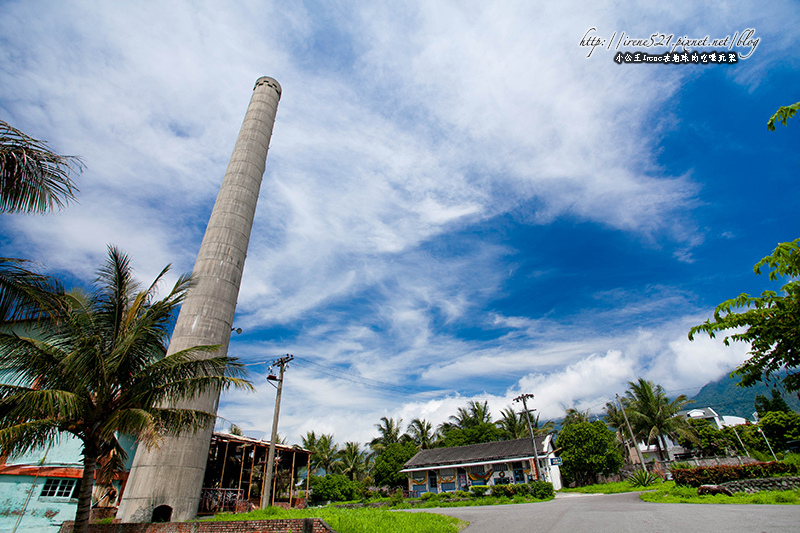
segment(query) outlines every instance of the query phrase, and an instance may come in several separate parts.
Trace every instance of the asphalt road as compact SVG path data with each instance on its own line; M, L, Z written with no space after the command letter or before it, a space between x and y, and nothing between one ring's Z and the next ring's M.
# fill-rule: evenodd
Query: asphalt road
M421 511L450 515L471 522L461 533L639 533L643 532L674 533L698 532L749 533L800 532L800 505L723 505L701 504L660 504L641 501L636 493L609 495L585 495L565 493L548 502L497 506L426 509Z

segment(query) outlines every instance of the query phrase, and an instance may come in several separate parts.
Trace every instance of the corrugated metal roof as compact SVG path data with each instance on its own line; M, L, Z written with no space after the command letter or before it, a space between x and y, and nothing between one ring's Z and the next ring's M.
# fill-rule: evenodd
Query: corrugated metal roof
M525 459L533 457L533 448L530 438L516 440L485 443L466 446L421 450L404 465L403 471L410 471L422 469L426 467L457 466L472 464L481 464ZM545 455L544 444L547 435L536 436L537 453L541 456Z

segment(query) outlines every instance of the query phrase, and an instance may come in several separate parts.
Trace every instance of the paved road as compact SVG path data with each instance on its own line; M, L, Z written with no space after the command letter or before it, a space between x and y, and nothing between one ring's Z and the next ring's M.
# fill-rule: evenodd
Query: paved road
M496 506L449 508L418 510L450 515L471 522L461 533L637 533L648 532L661 533L712 532L729 533L755 533L800 532L800 505L757 505L667 504L642 502L636 493L609 495L583 495L566 493L557 495L556 499L549 502Z

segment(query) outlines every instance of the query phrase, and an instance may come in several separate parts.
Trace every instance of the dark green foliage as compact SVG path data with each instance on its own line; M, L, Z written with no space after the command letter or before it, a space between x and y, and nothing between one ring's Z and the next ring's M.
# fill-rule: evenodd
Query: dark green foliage
M696 440L685 438L679 439L679 444L687 450L694 450L704 457L709 457L726 455L728 449L736 450L739 449L739 453L745 453L740 449L740 445L732 439L737 438L733 435L719 430L710 421L703 419L693 419L688 421L689 425L693 428L696 433Z
M373 478L377 486L399 487L401 488L407 485L407 475L400 472L404 464L416 454L418 450L415 444L411 442L397 443L390 444L383 449L376 458L373 470Z
M322 477L312 476L310 480L310 485L312 490L311 497L312 501L316 503L324 501L349 501L359 499L361 496L363 488L361 484L353 481L344 475L338 474L329 474Z
M706 333L712 338L718 333L726 332L723 341L727 346L731 340L750 343L750 358L735 370L734 374L742 377L741 386L751 386L761 381L782 376L782 385L786 391L800 393L800 374L796 370L800 365L800 279L800 238L792 242L780 243L770 256L765 257L755 265L754 272L760 275L762 267L769 268L769 281L776 281L780 276L790 280L781 287L780 294L767 289L757 298L744 293L717 306L714 313L714 318L690 329L689 338L700 332ZM735 333L726 333L731 329Z
M502 484L500 485L495 485L491 486L491 495L497 497L512 497L515 493L515 486L510 484Z
M740 378L735 376L726 375L716 381L706 384L693 399L693 406L700 407L711 407L726 414L748 418L752 417L755 399L758 394L770 395L771 387L765 383L757 383L750 387L739 386ZM787 395L784 399L792 410L800 411L800 401L795 395ZM775 376L780 379L782 374Z
M761 394L756 395L754 402L754 407L759 417L763 417L767 412L792 412L791 408L783 398L781 394L778 390L774 388L770 390L771 396L769 399L765 396Z
M554 489L552 483L540 480L529 482L527 485L529 492L534 498L543 500L552 499L555 495Z
M591 423L587 422L574 423L564 427L558 437L557 446L562 448L561 457L563 461L561 472L564 479L567 484L574 482L580 485L590 484L596 482L597 476L613 474L618 472L623 463L623 458L615 443L615 436L602 421L596 421Z
M392 506L401 504L404 500L403 495L403 491L401 490L397 490L391 495L390 499Z
M632 486L637 487L647 487L652 485L660 481L660 478L652 473L641 470L637 470L628 477L628 481Z
M435 493L431 492L424 492L420 497L421 500L425 501L433 499L439 499L439 495Z
M794 440L800 440L800 414L792 412L778 412L768 412L760 420L758 425L769 440L770 444L775 452L784 451L787 447L788 442Z
M439 443L439 447L449 447L462 446L497 441L503 439L503 431L492 423L483 422L471 427L463 428L444 428L443 431L444 436Z
M696 487L705 484L719 484L731 481L772 477L779 476L790 476L800 474L800 465L777 462L769 462L767 463L756 463L744 465L727 466L723 465L685 469L672 469L673 478L677 485Z

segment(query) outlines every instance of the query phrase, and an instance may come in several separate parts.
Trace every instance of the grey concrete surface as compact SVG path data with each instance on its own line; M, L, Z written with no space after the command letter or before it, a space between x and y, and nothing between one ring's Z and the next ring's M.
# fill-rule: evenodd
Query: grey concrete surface
M257 81L206 229L193 272L194 284L184 301L171 338L168 355L194 346L221 345L214 355L226 355L253 221L281 90L277 80L261 76ZM147 450L139 446L117 516L126 522L150 522L154 508L165 505L172 507L172 522L192 519L197 512L213 425L191 434L165 438L159 449ZM205 395L192 402L181 403L178 407L217 413L219 392Z
M417 510L413 512L431 512L453 516L471 523L462 533L636 533L645 532L668 533L703 532L738 533L755 533L800 532L800 506L788 505L722 505L700 504L660 504L641 501L635 492L612 495L583 495L559 494L555 500L539 503L497 506L451 508Z

